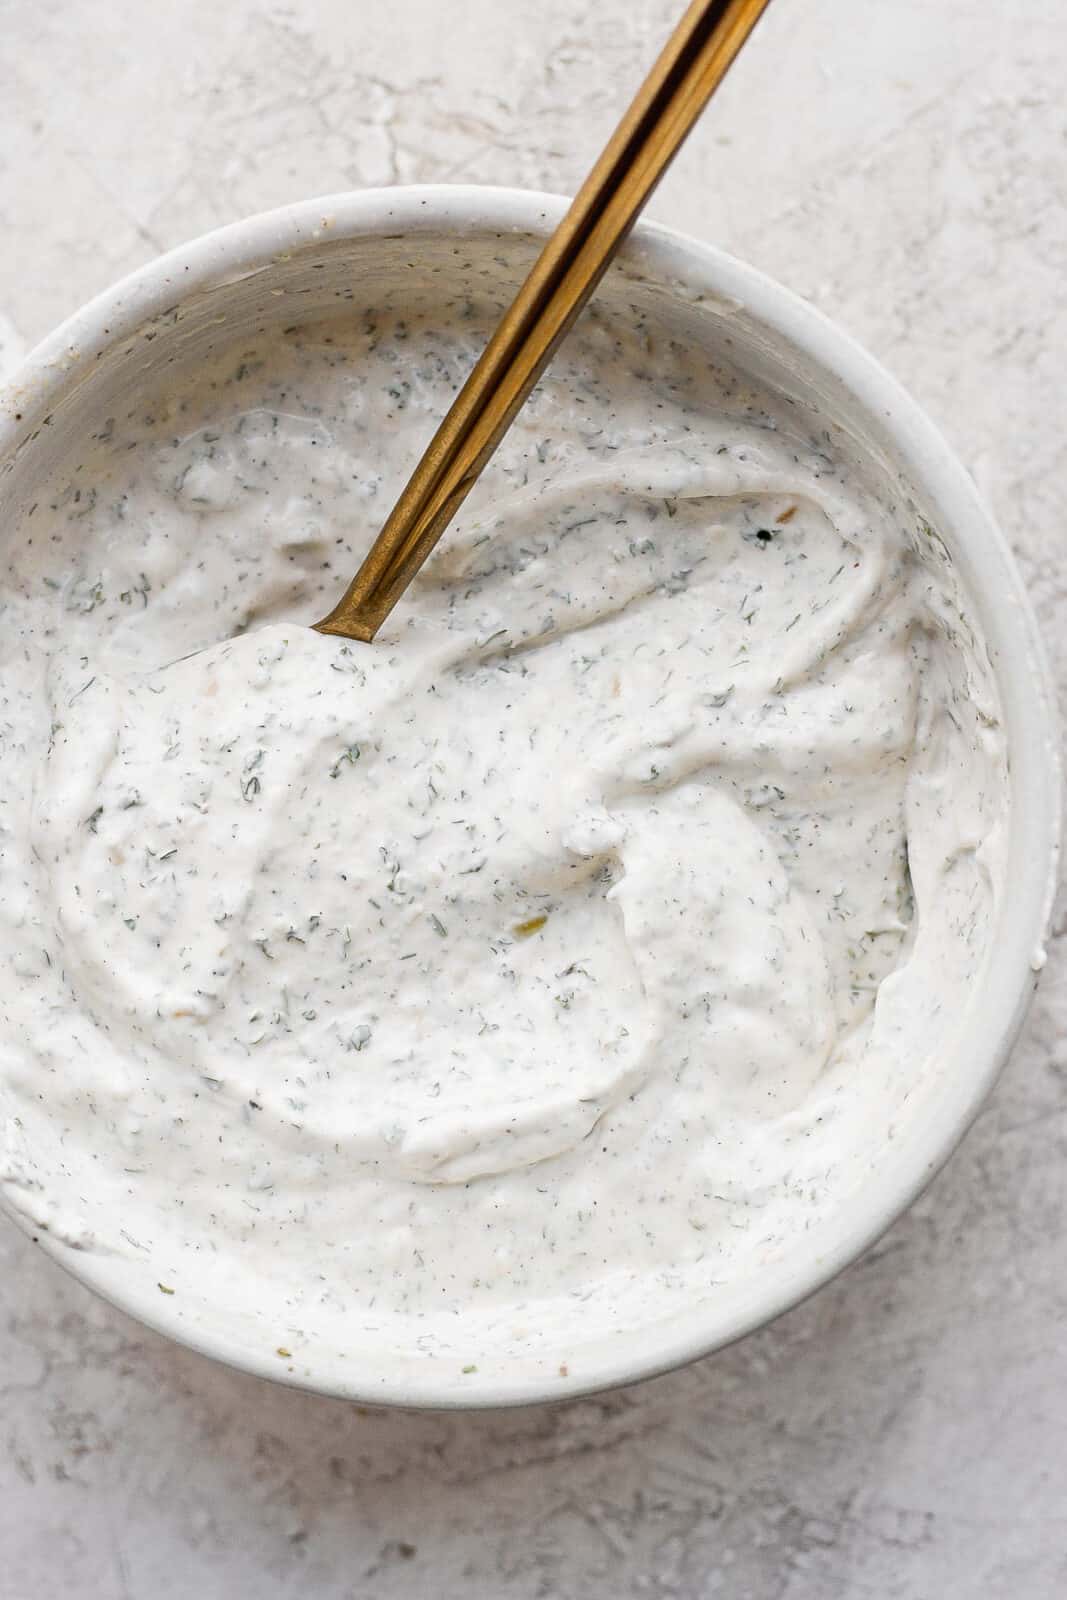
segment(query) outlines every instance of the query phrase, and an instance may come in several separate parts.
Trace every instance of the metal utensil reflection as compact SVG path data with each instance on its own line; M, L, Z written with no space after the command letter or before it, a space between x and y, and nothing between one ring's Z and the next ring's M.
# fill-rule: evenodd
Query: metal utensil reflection
M455 515L562 340L593 292L671 161L750 34L770 0L693 0L558 227L546 244L424 454L345 595L331 613L315 626L319 632L370 642Z

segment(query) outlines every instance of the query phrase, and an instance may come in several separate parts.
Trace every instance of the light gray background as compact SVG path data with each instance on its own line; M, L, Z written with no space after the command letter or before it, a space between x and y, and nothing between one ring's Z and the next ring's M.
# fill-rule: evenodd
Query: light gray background
M381 1416L270 1387L181 1352L98 1302L0 1225L0 1594L3 1600L241 1600L682 1596L684 1600L1041 1600L1067 1594L1065 1160L1067 969L1059 919L1040 996L1001 1088L950 1167L911 1214L843 1278L766 1332L688 1371L605 1399L503 1416ZM175 243L233 217L315 192L410 180L489 181L572 191L678 9L678 0L312 0L0 0L0 366L113 278ZM1067 306L1067 13L1063 0L779 0L657 198L651 214L747 257L835 315L917 393L971 468L1015 545L1064 679Z

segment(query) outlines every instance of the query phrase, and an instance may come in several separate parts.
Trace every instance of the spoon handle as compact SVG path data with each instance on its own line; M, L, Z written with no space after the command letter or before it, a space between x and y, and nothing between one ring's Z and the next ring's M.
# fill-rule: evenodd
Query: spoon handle
M669 164L768 4L768 0L693 0L567 212L545 246L422 457L352 583L335 609L315 627L321 632L370 642L456 513L560 343L593 292Z

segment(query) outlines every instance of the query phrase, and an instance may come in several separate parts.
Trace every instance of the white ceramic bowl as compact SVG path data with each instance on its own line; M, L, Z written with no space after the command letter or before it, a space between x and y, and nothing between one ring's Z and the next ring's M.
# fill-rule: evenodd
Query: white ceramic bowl
M1019 1029L1038 969L1054 880L1059 806L1058 766L1048 685L1033 621L1010 555L966 473L918 407L878 365L823 316L748 266L675 233L648 225L638 229L600 291L647 303L688 337L728 346L731 359L763 381L798 394L847 426L898 476L950 550L989 650L1003 708L1010 758L1011 814L1007 894L998 914L994 958L940 1072L927 1112L881 1156L867 1189L824 1223L799 1236L788 1258L761 1267L758 1277L655 1328L613 1333L583 1353L582 1374L567 1396L649 1376L713 1351L766 1322L813 1291L859 1255L917 1195L959 1140L993 1084ZM21 500L95 413L109 387L135 391L142 376L209 341L223 324L236 336L254 322L289 321L371 297L377 284L408 272L470 272L512 285L565 208L562 199L509 190L435 187L355 193L303 203L227 227L159 259L93 301L38 347L0 397L0 509ZM564 1398L552 1360L487 1371L458 1384L414 1352L397 1350L388 1363L361 1361L357 1344L346 1366L312 1361L287 1372L208 1305L161 1296L151 1274L136 1276L119 1256L77 1254L42 1232L39 1245L119 1307L189 1346L257 1374L367 1401L412 1406L505 1404Z

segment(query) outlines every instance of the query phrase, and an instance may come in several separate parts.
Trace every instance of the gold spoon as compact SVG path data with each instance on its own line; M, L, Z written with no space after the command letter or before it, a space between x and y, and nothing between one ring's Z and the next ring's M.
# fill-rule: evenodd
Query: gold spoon
M593 292L669 164L768 4L768 0L693 0L567 212L545 246L414 471L375 542L341 601L315 628L320 632L370 642L456 513L564 337Z

